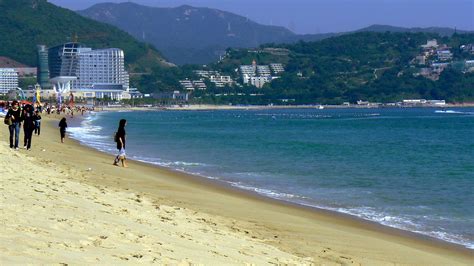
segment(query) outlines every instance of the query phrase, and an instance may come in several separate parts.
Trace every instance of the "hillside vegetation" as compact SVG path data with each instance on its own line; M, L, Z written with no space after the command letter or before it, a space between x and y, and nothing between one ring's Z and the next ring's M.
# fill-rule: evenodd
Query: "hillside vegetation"
M267 103L277 103L282 99L291 99L298 103L341 103L345 101L353 102L360 100L380 101L384 102L397 101L408 98L445 99L449 101L474 101L474 73L464 73L452 67L448 67L441 75L437 81L414 75L419 71L419 67L409 63L420 53L420 45L431 39L436 38L440 42L449 45L454 55L453 64L457 61L462 63L468 59L474 59L473 54L461 52L459 48L461 44L474 43L474 34L455 34L451 37L442 37L436 34L424 33L390 33L361 32L330 38L317 42L300 42L295 44L262 46L260 50L236 49L229 49L227 57L221 62L212 67L235 76L234 70L241 64L249 64L254 59L260 64L267 64L273 62L280 62L286 64L286 71L281 78L275 80L262 89L250 88L227 88L229 93L243 91L264 94L258 97L221 97L217 99L211 95L201 94L204 100L226 102L226 98L232 101ZM288 49L288 55L282 56L275 56L264 52L264 47L275 47Z
M44 0L0 0L0 56L6 56L27 65L37 66L36 44L44 44L50 47L73 40L73 36L77 35L78 41L93 48L103 48L112 47L124 49L126 63L130 71L146 71L155 66L166 66L170 65L163 58L158 51L149 45L137 41L127 33L112 26L82 17L74 12L51 4Z

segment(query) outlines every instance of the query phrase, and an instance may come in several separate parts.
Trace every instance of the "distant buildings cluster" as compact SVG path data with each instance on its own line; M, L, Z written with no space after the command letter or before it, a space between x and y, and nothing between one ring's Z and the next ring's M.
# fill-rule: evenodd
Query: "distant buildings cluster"
M444 100L437 100L415 99L405 99L400 102L384 103L385 104L380 103L376 103L362 100L358 100L356 103L356 106L367 107L377 107L381 106L394 107L441 107L446 105L446 101ZM349 106L350 106L350 102L346 102L342 105Z
M196 80L191 80L187 79L179 81L182 88L188 91L201 90L206 90L207 88L206 81L212 84L217 88L231 87L235 85L236 83L231 77L227 75L223 75L218 71L199 70L195 70L194 73L196 75L200 78Z
M239 75L234 77L227 75L222 75L219 71L211 70L193 70L194 74L200 78L195 80L189 79L185 79L179 81L182 88L187 91L202 90L206 90L210 84L217 88L231 87L236 86L249 85L261 88L266 84L279 77L279 75L285 71L283 64L279 63L274 63L267 65L257 65L256 61L254 60L251 65L241 65L235 70ZM279 53L283 53L282 49L272 49L271 52ZM237 81L240 77L242 84Z
M18 77L21 75L36 75L38 82L42 89L41 94L42 97L64 96L68 95L72 92L75 97L90 98L105 98L116 100L135 98L140 98L144 96L136 89L129 87L129 75L125 69L124 56L123 50L117 48L93 49L75 41L48 48L44 45L37 45L37 54L38 68L0 68L0 93L5 94L18 89ZM35 89L31 88L23 91L27 96L35 94Z
M418 73L415 74L415 76L419 75L433 80L438 80L441 73L449 66L453 64L453 55L452 48L447 46L446 44L439 44L437 40L433 39L434 40L428 40L426 44L421 45L421 53L412 60L412 64L416 65L421 67ZM461 67L464 72L474 72L474 69L472 60L467 60L461 63ZM466 44L459 47L461 52L468 53L474 55L474 44Z

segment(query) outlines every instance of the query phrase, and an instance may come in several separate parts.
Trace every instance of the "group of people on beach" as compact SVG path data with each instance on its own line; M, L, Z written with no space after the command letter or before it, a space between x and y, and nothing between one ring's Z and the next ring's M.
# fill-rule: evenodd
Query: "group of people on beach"
M4 123L8 125L10 136L9 135L10 148L18 150L19 148L19 137L22 123L23 123L24 139L24 149L31 150L32 136L34 134L39 136L41 132L41 115L39 110L35 110L34 106L30 104L26 104L21 107L19 101L13 101L8 109L8 111L5 116Z
M17 150L19 149L19 140L21 127L23 123L24 141L24 148L31 151L32 139L33 134L40 136L41 130L41 115L44 111L47 115L57 112L57 114L70 114L72 119L75 111L80 112L83 116L85 111L93 111L93 109L82 107L76 107L74 108L62 106L57 107L49 105L42 106L40 105L33 105L28 103L21 105L19 101L13 100L15 101L4 103L3 109L8 109L5 115L4 122L9 127L9 136L10 148ZM119 120L119 126L114 138L118 150L118 154L114 160L113 165L119 166L119 162L123 167L127 167L126 160L125 146L126 144L126 136L125 127L128 122L124 119ZM62 117L58 125L60 133L61 144L62 142L63 144L66 136L67 122L66 117Z

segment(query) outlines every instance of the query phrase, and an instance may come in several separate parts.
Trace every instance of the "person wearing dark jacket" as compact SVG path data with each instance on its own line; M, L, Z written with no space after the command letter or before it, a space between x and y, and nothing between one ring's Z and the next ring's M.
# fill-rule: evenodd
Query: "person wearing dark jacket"
M9 128L10 138L9 136L10 144L10 148L13 148L18 149L19 137L20 130L21 126L22 116L22 112L20 107L18 101L13 101L11 107L8 111L6 117L11 119L11 125L10 123ZM15 140L15 142L12 141Z
M35 111L34 119L35 121L35 125L34 134L39 136L40 135L41 123L41 119L42 119L39 111Z
M32 135L34 130L35 130L35 123L34 110L33 106L29 105L25 105L24 109L23 110L23 121L24 121L23 125L24 133L24 148L28 150L32 149L31 148Z
M67 126L66 118L64 116L60 121L58 126L59 126L60 129L61 143L64 143L64 140Z

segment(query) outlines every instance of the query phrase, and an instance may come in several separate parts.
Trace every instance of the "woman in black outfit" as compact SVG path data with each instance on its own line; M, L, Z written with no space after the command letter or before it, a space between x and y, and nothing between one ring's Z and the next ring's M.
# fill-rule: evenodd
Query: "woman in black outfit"
M11 120L11 124L9 124L9 128L10 138L9 136L10 144L10 148L13 148L18 149L19 139L19 135L21 126L22 116L22 112L18 102L16 100L12 102L12 106L9 109L7 113L6 118L10 118ZM15 138L15 142L13 144L13 142L14 137Z
M66 118L64 116L60 121L58 126L59 126L60 129L61 143L64 143L65 134L67 126Z
M23 110L23 117L24 125L23 123L24 135L24 147L25 149L30 150L31 149L31 145L32 135L35 128L35 119L33 111L34 107L28 104L29 105L25 105L24 109Z
M126 142L126 134L125 129L126 123L127 123L125 119L121 119L119 123L119 126L115 136L115 140L117 144L117 148L119 152L115 159L113 164L117 166L120 164L117 164L121 161L123 167L127 167L125 160L126 160L125 146Z

